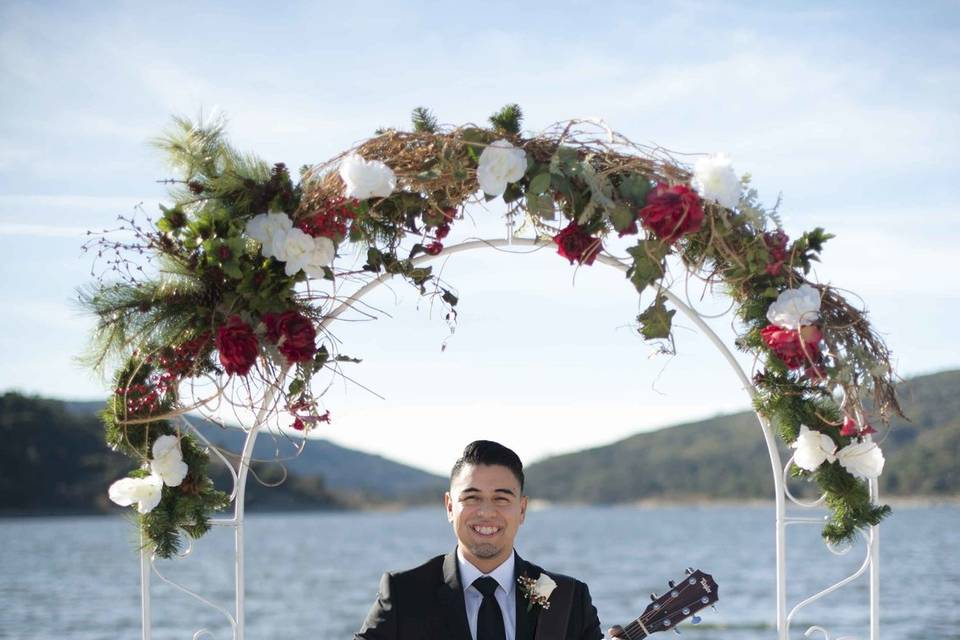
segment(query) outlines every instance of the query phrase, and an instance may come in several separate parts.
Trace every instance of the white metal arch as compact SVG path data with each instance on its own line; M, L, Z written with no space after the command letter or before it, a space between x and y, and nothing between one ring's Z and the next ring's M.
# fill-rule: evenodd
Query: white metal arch
M824 496L813 502L802 502L791 495L786 480L792 457L784 464L777 449L776 438L766 417L757 414L770 459L775 488L776 606L777 640L789 640L791 622L801 609L840 588L869 570L869 618L870 640L879 640L879 527L873 526L863 533L866 547L864 560L856 572L798 603L788 613L786 587L786 532L789 525L802 524L823 525L822 519L817 517L788 516L786 510L788 500L800 509L815 509L823 502ZM213 446L209 447L231 471L234 483L231 495L234 506L232 517L212 519L212 525L233 528L235 547L235 605L233 614L162 575L156 566L155 559L144 545L141 551L142 640L151 640L150 585L151 573L223 615L230 625L233 640L245 640L245 623L244 500L246 483L256 438L266 422L273 403L276 385L271 385L266 390L254 422L248 430L237 471ZM659 289L662 294L706 335L730 365L751 400L756 395L756 389L733 355L699 313L667 289ZM446 256L476 249L518 246L543 248L549 246L546 241L509 237L505 239L477 239L446 247L438 255L420 255L412 261L415 266ZM324 329L367 294L391 278L393 274L385 273L367 283L334 309L320 324ZM625 272L629 265L611 256L599 254L597 261ZM829 630L815 624L804 631L807 638L818 632L827 640L831 638ZM209 446L210 442L184 418L183 425ZM871 500L878 500L878 480L869 480ZM193 635L194 640L214 635L202 628ZM830 548L831 552L840 555L849 550ZM281 384L287 373L285 368L279 375L278 380ZM187 557L190 552L190 548L179 557ZM836 640L851 640L845 637Z

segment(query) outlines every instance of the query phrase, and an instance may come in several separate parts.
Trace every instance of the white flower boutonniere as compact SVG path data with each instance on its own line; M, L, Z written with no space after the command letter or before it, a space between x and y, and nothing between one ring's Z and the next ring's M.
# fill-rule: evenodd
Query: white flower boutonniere
M549 609L549 598L556 586L556 582L546 574L544 572L536 579L524 575L517 578L522 595L528 600L528 604L527 611L531 610L533 606L539 606L544 609Z

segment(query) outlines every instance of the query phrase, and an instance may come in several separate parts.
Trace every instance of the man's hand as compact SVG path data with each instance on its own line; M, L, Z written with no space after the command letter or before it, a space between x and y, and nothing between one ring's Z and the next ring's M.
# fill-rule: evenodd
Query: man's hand
M625 638L624 630L620 625L616 625L607 630L608 635L612 638Z

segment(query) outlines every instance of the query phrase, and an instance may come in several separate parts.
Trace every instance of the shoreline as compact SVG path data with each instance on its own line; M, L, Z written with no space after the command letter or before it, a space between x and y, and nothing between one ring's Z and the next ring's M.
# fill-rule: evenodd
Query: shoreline
M694 507L714 508L731 507L774 507L774 499L731 499L685 498L676 499L652 498L620 503L555 502L530 498L529 510L545 510L558 507L645 508ZM429 504L386 503L352 508L300 509L277 509L247 510L249 515L289 513L364 513L400 512L435 507ZM0 520L69 517L107 517L126 515L126 510L107 511L57 510L20 510L0 512ZM949 506L960 506L960 495L954 496L893 496L880 501L894 508Z

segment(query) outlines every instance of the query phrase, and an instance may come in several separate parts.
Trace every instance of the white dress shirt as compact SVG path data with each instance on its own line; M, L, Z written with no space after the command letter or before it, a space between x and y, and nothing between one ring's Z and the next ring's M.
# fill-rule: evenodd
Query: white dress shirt
M499 585L494 594L495 598L501 609L505 626L505 640L514 640L516 624L516 608L514 570L515 566L515 554L511 553L510 557L490 573L485 574L465 559L459 546L457 552L457 557L463 590L468 623L472 638L476 640L479 609L482 603L483 594L471 584L479 577L487 575L495 579Z

